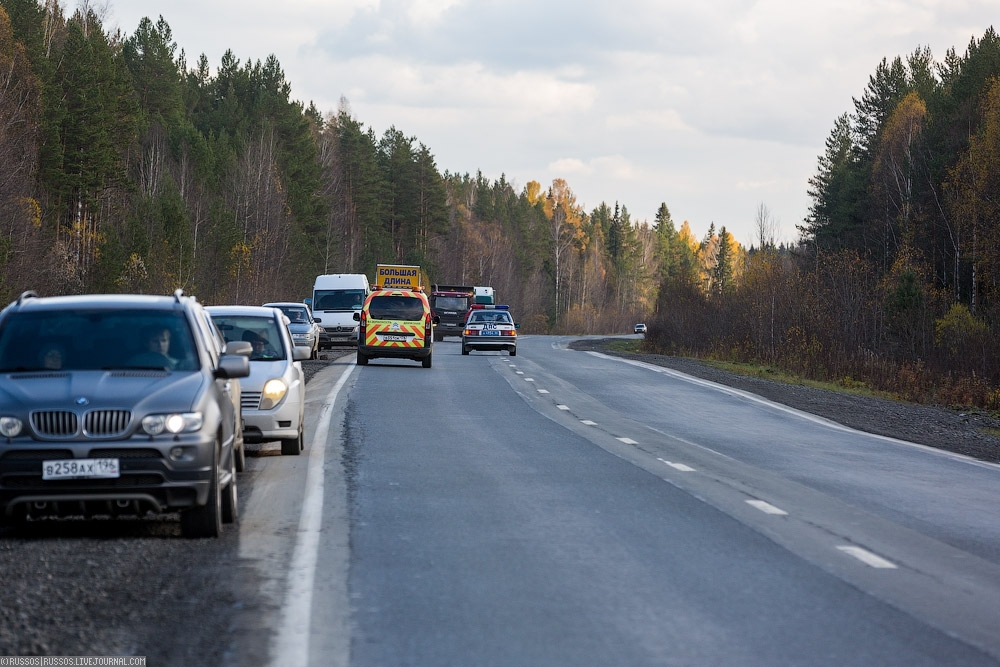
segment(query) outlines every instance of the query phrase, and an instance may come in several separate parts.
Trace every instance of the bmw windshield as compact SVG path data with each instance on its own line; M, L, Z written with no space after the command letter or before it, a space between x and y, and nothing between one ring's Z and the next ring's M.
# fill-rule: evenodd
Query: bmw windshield
M59 370L99 370L141 368L187 371L197 371L200 363L194 352L195 346L188 323L183 313L169 310L95 309L78 311L56 310L43 310L13 313L5 319L0 334L0 372L54 371Z

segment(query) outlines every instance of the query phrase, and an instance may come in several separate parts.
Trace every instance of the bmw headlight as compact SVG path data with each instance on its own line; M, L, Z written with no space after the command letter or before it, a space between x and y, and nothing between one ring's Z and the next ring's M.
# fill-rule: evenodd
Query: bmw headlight
M276 378L267 381L263 388L259 409L264 410L271 409L282 401L286 394L289 386L280 378Z
M24 424L20 419L13 417L0 417L0 433L3 437L12 438L17 436L22 432Z
M153 437L164 433L173 434L188 433L200 431L204 422L201 412L181 413L149 415L142 419L142 430Z

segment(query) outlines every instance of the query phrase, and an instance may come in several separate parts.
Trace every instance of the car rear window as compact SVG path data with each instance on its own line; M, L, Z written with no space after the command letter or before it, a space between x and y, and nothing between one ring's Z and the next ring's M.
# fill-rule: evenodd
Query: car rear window
M397 295L374 296L369 303L369 318L375 320L391 320L414 321L424 319L424 306L422 301L416 297Z
M507 324L511 323L510 315L506 312L477 312L473 314L471 321L474 322L495 322Z

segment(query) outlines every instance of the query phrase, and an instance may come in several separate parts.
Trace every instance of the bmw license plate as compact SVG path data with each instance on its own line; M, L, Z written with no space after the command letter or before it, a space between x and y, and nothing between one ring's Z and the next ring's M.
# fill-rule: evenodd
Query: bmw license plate
M42 465L42 480L87 479L110 478L120 478L119 458L101 458L99 459L78 459L45 461Z

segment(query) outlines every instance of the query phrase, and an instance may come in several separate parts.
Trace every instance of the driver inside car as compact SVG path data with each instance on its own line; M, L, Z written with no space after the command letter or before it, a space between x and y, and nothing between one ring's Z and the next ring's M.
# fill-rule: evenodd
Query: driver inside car
M172 369L177 366L178 361L169 355L171 332L169 328L161 326L152 326L142 329L142 337L144 350L133 356L129 361L130 366L152 367Z

